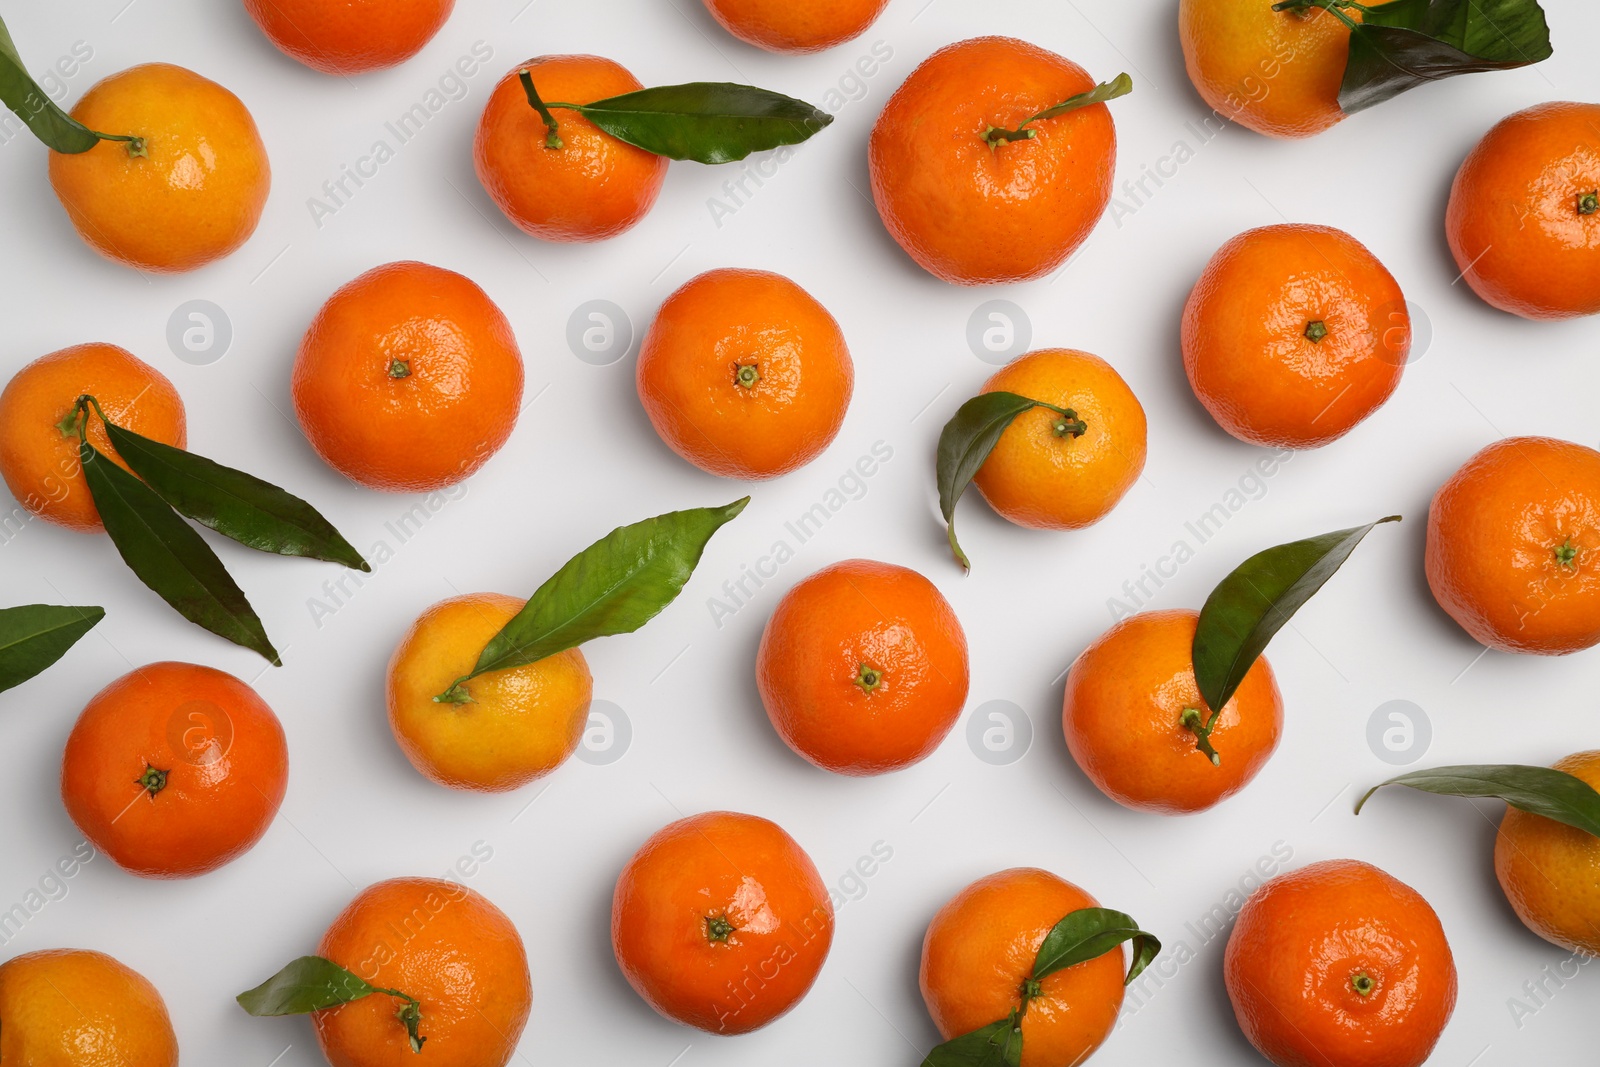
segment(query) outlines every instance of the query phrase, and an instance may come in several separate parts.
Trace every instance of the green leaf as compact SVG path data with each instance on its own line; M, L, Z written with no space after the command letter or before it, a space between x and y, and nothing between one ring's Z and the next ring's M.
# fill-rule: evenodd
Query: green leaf
M239 543L266 552L325 560L364 571L372 570L360 554L311 504L259 478L105 422L111 444L136 475L177 511Z
M1103 908L1086 908L1069 913L1052 928L1037 952L1032 977L1037 981L1065 968L1103 956L1127 941L1132 941L1132 960L1124 984L1131 983L1155 958L1161 948L1159 940L1143 930L1125 913Z
M59 152L74 154L90 150L100 141L100 136L79 123L53 102L28 73L7 28L0 20L0 99L47 146Z
M357 975L322 957L304 956L293 961L261 985L238 995L236 1001L252 1016L269 1017L305 1014L360 999L379 991Z
M1498 798L1519 809L1544 816L1600 838L1600 795L1586 782L1568 773L1551 768L1519 765L1460 765L1417 771L1392 778L1370 789L1355 806L1356 815L1376 791L1384 786L1395 785L1442 795Z
M831 115L803 101L752 86L727 83L690 83L648 88L587 104L549 103L547 107L575 110L608 134L659 156L708 164L719 164L740 160L756 152L804 142L832 122Z
M1022 1035L1019 1016L1014 1013L1009 1017L955 1038L932 1049L922 1062L922 1067L1021 1067Z
M937 448L936 473L941 513L947 524L947 535L952 551L964 570L970 570L970 561L958 543L954 528L954 513L958 502L1006 430L1017 416L1041 404L1031 399L1011 392L995 391L982 393L966 401L942 429Z
M83 474L107 532L119 553L137 577L188 620L230 641L257 652L276 665L282 665L256 613L210 547L151 488L97 451L87 440L80 440L79 452Z
M1220 712L1266 646L1282 626L1334 574L1366 534L1378 524L1401 520L1399 516L1390 516L1361 527L1342 530L1270 548L1250 557L1215 587L1202 608L1192 646L1193 665L1201 695L1212 710Z
M569 560L533 594L524 606L486 646L472 671L436 699L455 703L470 699L458 689L461 683L484 673L527 665L599 637L633 632L652 619L677 597L696 567L709 540L718 529L741 513L750 500L748 496L725 506L672 512L616 529Z
M1522 67L1551 57L1552 47L1544 11L1535 0L1397 0L1365 9L1361 22L1351 31L1348 59L1339 95L1340 107L1349 114L1382 102L1423 83L1461 74Z
M104 617L104 608L39 605L28 605L0 609L0 691L8 690L39 674L60 659L75 643Z

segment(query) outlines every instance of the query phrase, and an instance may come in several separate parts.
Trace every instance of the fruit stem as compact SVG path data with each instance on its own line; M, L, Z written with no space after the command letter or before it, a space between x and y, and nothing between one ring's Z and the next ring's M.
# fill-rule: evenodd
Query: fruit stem
M1569 537L1559 546L1554 549L1554 555L1559 565L1570 569L1575 567L1575 560L1578 552Z
M762 379L757 364L740 364L735 374L735 380L736 384L746 389L751 389Z
M421 1005L418 1000L398 990L374 987L373 992L389 995L405 1002L396 1013L396 1017L406 1028L411 1049L415 1053L420 1053L427 1038L419 1034L421 1019Z
M1057 409L1060 417L1052 423L1052 431L1057 438L1064 438L1070 436L1074 438L1082 436L1087 430L1087 424L1079 418L1073 409L1068 408L1064 410Z
M1277 12L1288 11L1298 14L1302 14L1312 7L1318 7L1330 12L1352 29L1358 28L1358 23L1345 14L1344 9L1354 9L1364 14L1368 12L1368 7L1353 0L1280 0L1272 5L1272 10Z
M474 676L469 674L456 679L446 690L433 698L434 702L460 705L472 702L472 697L464 684Z
M1600 190L1595 190L1578 196L1577 212L1581 215L1590 215L1600 211Z
M1126 73L1121 73L1112 81L1099 84L1093 89L1073 96L1039 112L1018 124L1017 128L1009 130L989 125L981 136L993 151L1003 143L1031 139L1036 136L1036 131L1030 127L1032 123L1057 116L1073 110L1117 98L1131 92L1133 85L1131 77Z
M412 372L408 361L400 359L393 359L388 368L388 375L393 379L402 379L408 377Z
M1215 711L1202 723L1202 714L1198 708L1186 707L1180 716L1180 723L1196 735L1196 748L1209 759L1213 766L1220 766L1220 756L1209 742L1210 735L1216 725L1220 713Z
M1351 979L1351 985L1353 989L1360 997L1365 998L1371 995L1375 988L1376 983L1365 971L1356 973Z
M117 135L102 133L98 131L92 131L97 138L104 141L121 142L125 144L127 155L131 158L148 158L147 143L143 136L131 135Z
M518 71L518 76L529 103L539 115L548 130L545 145L546 149L557 150L563 148L564 143L558 134L559 125L547 105L542 100L537 92L528 69L524 68Z
M863 662L859 665L858 674L852 681L866 693L870 695L882 684L883 676L881 671Z
M145 771L139 778L135 779L135 783L141 786L153 800L166 786L170 771L157 769L147 763Z
M1319 343L1328 334L1328 328L1323 320L1310 320L1306 325L1304 331L1305 338L1314 344Z
M708 916L705 920L705 930L708 941L715 943L726 943L737 928L725 914L717 916Z

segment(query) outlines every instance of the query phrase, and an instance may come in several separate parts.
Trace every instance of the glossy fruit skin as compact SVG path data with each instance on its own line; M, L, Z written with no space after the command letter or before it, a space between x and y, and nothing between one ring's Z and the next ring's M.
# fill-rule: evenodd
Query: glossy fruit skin
M1504 438L1475 454L1436 493L1429 508L1424 565L1430 589L1441 607L1478 642L1500 651L1556 655L1574 652L1600 644L1600 452L1578 444L1545 437ZM1571 549L1570 563L1561 559Z
M252 688L233 676L205 666L167 661L136 668L101 690L86 706L69 735L62 760L61 791L68 814L90 842L122 868L141 877L164 879L187 878L209 873L244 854L262 838L276 816L288 784L288 751L280 720ZM166 772L166 784L153 795L138 782L150 767Z
M1115 624L1078 657L1068 672L1063 705L1063 728L1069 750L1081 769L1105 795L1131 809L1173 815L1206 810L1242 789L1258 774L1277 747L1282 727L1282 699L1266 657L1258 658L1223 709L1209 738L1221 761L1215 766L1196 746L1196 735L1179 721L1187 707L1210 717L1195 680L1191 648L1200 613L1188 610L1143 611Z
M680 820L655 833L632 858L620 874L613 898L612 943L618 964L632 988L663 1017L715 1034L736 1035L759 1029L791 1010L813 985L831 947L835 918L828 890L808 855L778 825L757 816L714 811ZM723 941L710 938L713 920L726 920L734 928Z
M146 157L131 157L124 142L101 141L88 151L76 154L49 152L48 171L52 187L82 239L103 256L145 272L164 273L190 271L232 253L251 236L261 216L270 186L270 163L251 114L231 91L187 69L164 63L148 63L109 76L92 87L71 110L71 117L94 131L141 136L146 142Z
M469 594L440 601L421 615L402 638L388 665L387 700L390 727L406 756L425 777L450 788L496 792L516 789L554 770L575 752L585 727L592 696L592 677L581 650L574 648L523 667L488 673L465 684L472 701L460 704L434 702L434 698L471 671L486 644L524 606L525 600L497 594Z
M180 1052L169 1015L161 995L148 980L115 959L96 950L40 950L15 957L0 966L0 1059L9 1067L177 1067Z
M1005 37L983 37L955 43L933 54L895 91L870 134L869 161L873 197L886 228L911 258L934 275L953 284L974 285L1028 280L1052 273L1087 237L1109 204L1116 151L1115 129L1109 108L1099 103L1031 124L1036 136L993 147L983 138L991 126L1010 130L1039 112L1095 86L1095 80L1077 64L1026 42Z
M1497 833L1494 855L1495 874L1514 911L1529 929L1547 941L1573 952L1592 956L1600 953L1600 839L1574 827L1508 806ZM1555 763L1554 768L1578 777L1594 788L1600 788L1600 750L1576 753Z
M969 664L966 638L953 610L931 581L912 569L858 558L831 565L798 582L782 599L763 632L756 663L758 687L770 720L788 746L817 767L854 777L880 774L910 766L931 754L956 724L969 692ZM870 687L861 683L864 665L878 675Z
M79 465L79 437L63 435L58 424L71 413L80 395L93 395L114 424L180 449L186 446L186 412L176 389L166 377L119 346L102 343L86 343L65 348L36 359L17 372L0 393L0 473L17 502L33 514L63 526L88 532L104 529ZM126 469L126 465L111 446L98 417L89 418L89 440L94 447Z
M315 70L338 75L352 75L394 66L415 55L435 36L450 16L455 0L244 0L245 9L273 44L287 56Z
M1480 297L1496 308L1530 319L1559 319L1600 313L1600 207L1582 213L1582 197L1600 195L1600 103L1549 102L1514 113L1496 124L1468 154L1452 183L1445 221L1447 241L1464 279Z
M1335 15L1321 7L1298 12L1271 10L1271 4L1242 4L1229 0L1180 0L1178 21L1187 74L1201 96L1219 115L1262 134L1278 138L1304 138L1325 130L1346 117L1337 100L1348 54L1349 28ZM1360 22L1359 12L1347 8L1346 15Z
M313 1014L317 1039L331 1067L503 1067L510 1062L531 1010L531 984L526 953L519 932L503 912L477 892L455 882L430 878L398 878L374 884L359 894L326 931L317 953L377 986L400 991L421 1001L420 1035L426 1039L421 1053L412 1052L404 1025L396 1018L396 998L374 995Z
M1458 982L1452 954L1436 913L1415 890L1368 863L1330 859L1271 879L1247 900L1236 921L1225 951L1224 977L1237 1020L1252 1045L1279 1067L1420 1067L1431 1053L1454 1009ZM1364 998L1351 985L1360 973L1376 983Z
M529 103L517 72L528 69L543 100L585 104L644 88L628 70L608 59L583 54L536 57L508 72L495 87L479 123L474 143L474 165L480 183L508 218L524 232L546 241L589 242L612 238L634 227L648 214L660 191L670 161L605 134L577 112L553 108L563 148L546 148L547 127Z
M1326 226L1279 224L1243 232L1223 245L1208 263L1186 301L1180 332L1185 369L1196 396L1226 432L1247 443L1294 449L1317 448L1340 438L1379 408L1398 386L1411 345L1410 318L1402 292L1392 276L1366 248L1345 232ZM1322 322L1327 333L1315 342L1306 335L1313 322Z
M1069 349L1046 349L1024 355L994 373L980 392L1007 391L1072 410L1087 428L1081 436L1059 436L1054 429L1062 417L1047 408L1035 408L1018 416L1008 427L974 479L974 485L993 509L1011 522L1027 527L1062 530L1083 528L1100 520L1120 501L1144 470L1147 448L1147 425L1144 410L1128 385L1110 364L1093 354Z
M730 33L749 44L775 53L812 53L828 49L860 36L875 22L887 5L888 0L819 0L799 5L789 0L703 0L706 10Z
M330 466L356 483L388 492L427 492L454 485L470 476L502 447L515 425L520 410L524 375L522 358L508 320L479 286L459 273L408 260L376 267L340 287L316 314L300 345L293 369L292 394L298 420L313 448Z
M1023 981L1031 975L1037 952L1051 928L1071 911L1100 906L1087 892L1045 870L1015 867L975 881L938 911L929 926L923 944L918 982L928 1011L945 1041L1005 1018L1019 1005ZM1022 1019L1022 1067L1076 1067L1110 1036L1123 1000L1124 950L1119 949L1045 977L1041 995L1030 1002Z
M839 433L853 392L854 366L838 322L809 293L786 277L765 271L722 269L700 274L666 299L641 346L635 379L641 403L658 434L673 451L710 474L750 480L772 478L799 468L819 456ZM754 367L757 380L747 387L738 378L745 367Z

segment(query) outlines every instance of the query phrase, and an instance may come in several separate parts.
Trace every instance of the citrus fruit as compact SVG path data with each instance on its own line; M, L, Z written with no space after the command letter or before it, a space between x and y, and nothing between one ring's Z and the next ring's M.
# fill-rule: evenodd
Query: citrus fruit
M1279 138L1302 138L1321 132L1346 117L1337 100L1349 52L1350 29L1339 17L1320 7L1275 12L1271 3L1239 3L1234 0L1179 0L1179 33L1188 76L1201 96L1217 114L1257 132ZM1354 21L1360 21L1360 12L1348 7L1343 12Z
M1600 451L1548 437L1514 437L1495 442L1474 455L1436 492L1430 505L1426 537L1425 566L1428 583L1439 605L1478 642L1501 651L1561 655L1600 644Z
M1600 955L1600 840L1585 831L1509 805L1498 830L1494 854L1496 875L1508 901L1524 924L1541 938L1571 951L1589 956ZM1553 766L1600 790L1600 751L1585 751L1568 756Z
M1122 378L1106 361L1089 353L1066 349L1050 349L1028 353L1000 369L983 385L982 392L1008 391L1069 410L1072 419L1044 407L1022 413L1008 426L974 478L974 485L993 509L1013 523L1034 528L1077 529L1099 521L1120 501L1145 468L1147 429L1143 407Z
M874 201L888 231L917 264L947 282L970 285L1028 280L1052 273L1086 238L1109 204L1116 151L1115 128L1108 107L1099 103L1027 124L1033 135L991 142L1002 131L1017 131L1035 115L1095 86L1094 80L1077 64L1027 42L1005 37L983 37L956 43L934 53L895 91L873 128L869 148L870 177Z
M128 142L101 141L83 154L49 153L48 179L82 240L107 258L150 272L180 272L195 269L233 252L251 236L260 218L270 187L270 165L253 119L243 103L229 90L187 69L163 62L132 67L97 82L71 110L71 117L93 131L141 138L142 154L132 153Z
M582 652L576 647L525 666L487 673L459 687L468 694L465 703L437 702L435 698L472 671L482 650L526 602L494 593L452 597L432 606L412 624L393 654L388 667L387 698L390 726L407 757L420 772L439 784L460 789L500 792L517 788L555 769L575 751L586 723L592 694L592 677Z
M667 297L643 342L637 364L637 389L647 415L664 442L676 453L707 472L742 479L766 479L791 471L817 457L838 434L853 392L853 363L837 322L810 294L786 277L763 271L724 269L701 274Z
M1452 184L1446 214L1446 236L1461 275L1477 294L1494 307L1531 319L1556 319L1600 313L1600 103L1549 102L1517 112L1497 123L1467 155Z
M1431 1053L1454 1009L1458 981L1451 951L1436 913L1415 890L1368 863L1330 859L1271 879L1247 899L1229 936L1224 959L1225 984L1243 1033L1263 1056L1280 1067L1420 1067Z
M517 420L523 387L523 361L508 320L479 286L458 273L419 262L397 262L374 268L340 287L317 313L298 348L292 378L293 401L299 422L312 446L327 463L349 479L372 488L396 492L432 491L455 484L473 474L506 442Z
M359 976L373 986L396 991L420 1002L421 1053L412 1051L406 1026L397 1013L403 1002L380 993L314 1013L317 1041L332 1067L402 1067L431 1064L440 1067L503 1067L510 1062L531 1010L531 985L526 954L519 932L505 914L479 893L455 882L430 878L397 878L372 885L360 893L334 921L322 939L318 954Z
M809 856L778 825L757 816L715 811L679 820L655 833L630 860L617 880L612 909L612 942L618 964L632 988L663 1017L716 1034L743 1034L764 1026L793 1008L812 986L829 952L835 919L828 891Z
M628 70L608 59L583 54L533 58L506 74L494 88L478 125L474 143L474 164L479 181L507 218L528 234L547 241L568 242L596 241L616 236L639 223L655 203L666 174L668 160L610 136L575 111L554 108L560 147L549 147L547 126L528 100L518 72L528 70L543 101L585 104L644 88Z
M1032 976L1036 955L1047 934L1067 913L1100 905L1079 887L1044 870L1017 867L975 881L940 909L928 927L922 947L919 982L925 1004L941 1036L948 1040L1006 1018L1021 1005L1025 982ZM1022 1016L1022 1067L1070 1067L1084 1062L1111 1034L1124 996L1124 955L1121 948L1046 976Z
M766 50L781 53L807 53L821 51L858 37L867 30L887 6L888 0L821 0L797 5L787 0L704 0L705 6L718 23L739 39Z
M819 767L842 774L873 775L903 768L924 759L937 747L957 721L968 694L969 672L966 637L950 605L931 582L913 569L858 558L831 565L801 580L784 596L766 625L757 653L757 679L762 701L775 728L792 750Z
M1411 344L1410 318L1402 292L1392 276L1366 248L1345 232L1326 226L1279 224L1246 231L1224 244L1210 260L1189 295L1182 318L1181 341L1185 369L1196 396L1225 431L1248 443L1285 448L1315 448L1340 438L1380 407L1398 386Z
M0 473L17 502L30 512L57 524L81 530L98 530L104 528L79 466L79 436L66 430L80 395L93 395L113 424L180 449L186 445L186 417L183 403L171 382L155 369L118 346L102 343L75 345L38 358L20 369L0 392ZM110 444L98 417L88 419L88 438L97 450L127 468Z
M1063 726L1068 748L1081 769L1104 794L1126 807L1165 814L1186 814L1204 810L1239 791L1260 771L1278 744L1282 726L1282 700L1267 659L1258 657L1218 716L1207 738L1219 758L1215 764L1198 746L1197 726L1213 719L1196 683L1191 648L1200 615L1188 610L1145 611L1116 623L1075 660L1067 674L1063 711Z
M394 66L416 54L443 26L454 6L454 0L244 0L245 9L272 43L286 55L311 68L331 74L350 75Z
M62 761L61 790L68 814L91 843L125 870L148 878L185 878L207 873L244 854L264 835L278 811L287 787L288 753L282 726L274 713L248 685L225 672L189 663L161 662L132 670L100 691L83 710L69 736Z
M177 1067L179 1056L176 1038L164 1000L148 980L110 956L91 950L44 950L17 956L0 967L0 1062L19 1067Z

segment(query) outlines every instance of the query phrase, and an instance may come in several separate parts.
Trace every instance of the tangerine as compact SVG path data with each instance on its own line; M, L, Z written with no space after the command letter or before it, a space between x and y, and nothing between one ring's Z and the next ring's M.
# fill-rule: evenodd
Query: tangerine
M45 950L19 955L0 966L0 1061L20 1067L177 1067L180 1060L176 1037L164 1000L149 980L108 955L91 950Z
M436 35L451 14L455 0L244 0L245 9L271 42L287 56L315 70L338 75L351 75L394 66L415 55Z
M1496 836L1494 858L1497 880L1516 914L1530 930L1552 943L1584 956L1600 955L1600 840L1590 833L1540 815L1508 806ZM1554 764L1555 769L1572 775L1600 790L1600 750L1572 754Z
M804 4L795 4L785 0L704 0L706 10L729 32L739 39L768 51L782 53L809 53L825 50L860 36L875 22L887 5L888 0L817 0Z

